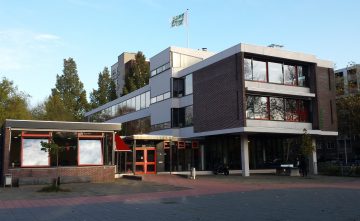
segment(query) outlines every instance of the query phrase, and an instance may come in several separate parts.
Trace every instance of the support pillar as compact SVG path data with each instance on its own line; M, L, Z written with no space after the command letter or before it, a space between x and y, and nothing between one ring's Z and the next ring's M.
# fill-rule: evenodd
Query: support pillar
M314 148L313 152L312 153L309 158L310 168L309 166L310 172L311 174L316 175L318 174L317 161L316 144L316 139L314 138L312 138L312 144Z
M201 170L205 170L205 164L204 149L204 145L200 145L201 157Z
M248 139L247 135L243 134L245 135L241 135L241 153L242 171L242 176L244 176L246 177L250 175L249 170L249 154L248 143Z

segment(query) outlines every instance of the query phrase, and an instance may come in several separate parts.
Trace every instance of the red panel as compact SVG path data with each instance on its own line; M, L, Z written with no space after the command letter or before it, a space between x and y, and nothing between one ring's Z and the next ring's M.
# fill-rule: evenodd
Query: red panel
M185 142L183 141L178 141L178 149L184 149L185 147Z
M131 151L131 150L127 144L122 140L120 136L116 134L115 137L116 148L115 151Z

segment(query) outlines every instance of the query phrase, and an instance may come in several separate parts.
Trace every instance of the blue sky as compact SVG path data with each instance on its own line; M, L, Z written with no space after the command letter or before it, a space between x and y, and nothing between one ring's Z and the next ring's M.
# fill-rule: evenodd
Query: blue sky
M314 54L320 58L333 61L338 69L344 67L351 61L360 62L360 20L359 15L360 1L354 0L191 0L103 0L0 0L0 78L6 77L14 82L20 90L29 93L32 106L42 102L50 93L55 84L56 74L62 74L64 58L73 57L77 63L79 76L84 85L88 95L97 85L98 74L105 66L109 67L116 62L117 56L124 51L143 51L148 59L170 45L186 47L186 32L184 27L170 28L170 18L189 9L189 38L191 48L207 47L209 51L219 52L240 42L264 46L274 43L284 45L286 50L297 51Z

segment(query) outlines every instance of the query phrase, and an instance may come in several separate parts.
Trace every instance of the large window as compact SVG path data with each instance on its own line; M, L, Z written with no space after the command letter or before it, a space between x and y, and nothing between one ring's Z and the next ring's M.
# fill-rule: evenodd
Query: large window
M297 86L301 86L306 87L308 86L308 67L303 65L294 65L278 62L262 61L250 58L244 58L244 76L245 80L265 82Z
M247 108L246 115L248 119L268 119L269 114L268 109L268 97L252 96L248 96L247 99Z
M257 81L262 81L266 82L267 81L266 66L266 62L259 61L255 60L253 60L252 63L252 80Z
M188 107L178 108L173 108L171 109L172 113L171 112L172 120L172 127L185 127L192 126L193 124L193 106L186 106Z
M272 83L274 83L283 84L284 82L283 72L282 68L282 64L278 63L268 62L268 67L269 79L268 81Z
M193 93L193 86L192 73L181 78L173 78L173 82L172 86L173 90L173 97L182 97Z
M86 140L80 139L78 143L79 143L79 149L78 147L79 152L78 157L79 155L79 160L78 165L101 165L103 164L102 145L102 140L98 139L90 140Z
M247 95L247 100L246 119L258 119L267 120L267 119L279 121L284 121L305 122L309 122L309 112L310 108L309 101L305 100L288 98L274 97L270 97Z
M22 145L22 159L21 166L24 167L33 167L50 166L50 164L49 153L46 152L40 149L42 148L41 143L42 142L48 142L48 139L36 139L26 138L22 140L23 144Z

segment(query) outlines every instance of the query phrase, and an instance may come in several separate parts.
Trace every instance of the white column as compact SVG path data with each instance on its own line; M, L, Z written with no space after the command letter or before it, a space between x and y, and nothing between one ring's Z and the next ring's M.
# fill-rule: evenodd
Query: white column
M249 176L249 157L248 142L248 138L245 134L241 136L241 152L242 170L242 176Z
M311 155L310 156L309 162L310 164L310 173L316 175L318 174L317 161L316 144L316 139L314 138L312 138L312 144L314 147L314 149Z

